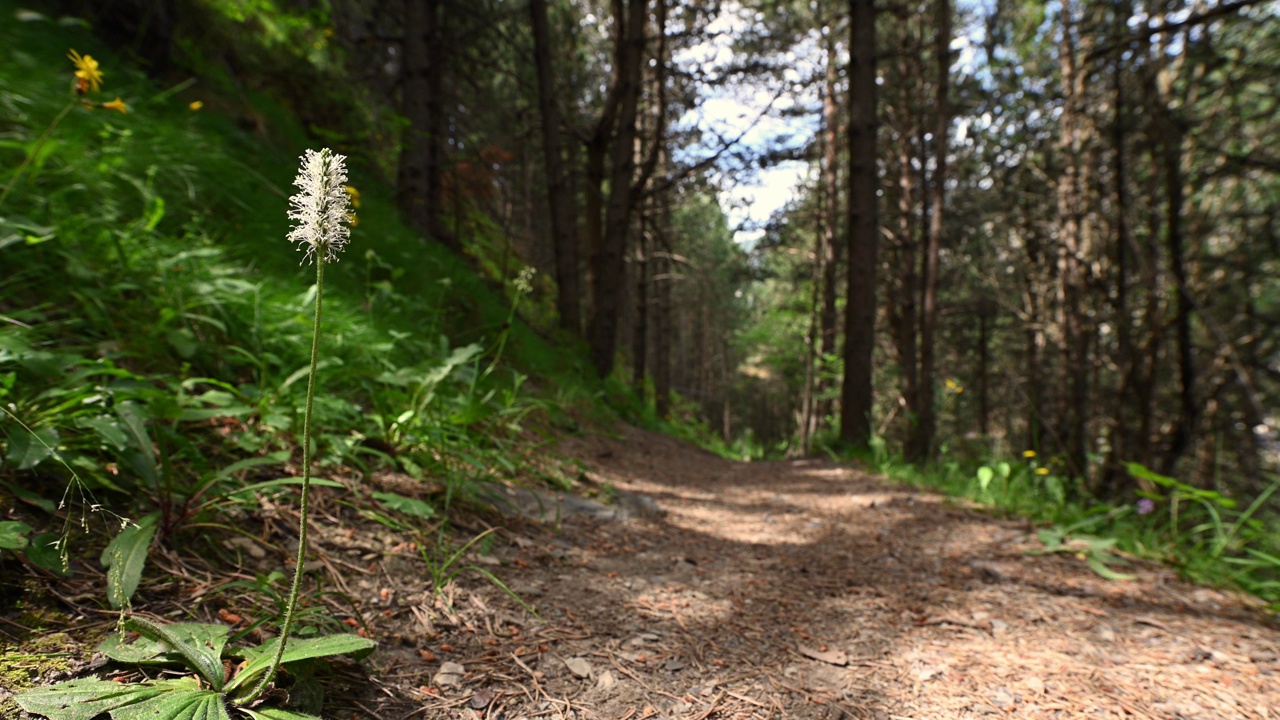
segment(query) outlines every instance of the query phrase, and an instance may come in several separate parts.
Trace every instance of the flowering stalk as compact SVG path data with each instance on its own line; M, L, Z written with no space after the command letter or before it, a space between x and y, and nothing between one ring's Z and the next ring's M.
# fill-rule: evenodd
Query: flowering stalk
M299 539L294 573L286 607L285 617L272 662L267 672L244 700L246 706L256 700L276 677L293 626L307 549L307 528L312 457L312 419L319 351L324 268L330 262L336 262L349 237L350 196L344 188L347 179L344 156L336 154L326 148L318 152L309 149L301 159L301 166L294 184L300 191L290 198L291 207L287 217L297 223L286 237L306 253L304 260L314 260L316 267L316 288L312 346L304 416L303 439L303 479L300 504Z
M28 152L8 183L0 193L0 206L6 200L34 159L38 156L51 135L60 123L73 108L87 101L73 98L55 117L37 140L32 149ZM84 96L90 91L99 92L103 78L98 61L88 55L81 55L72 49L67 56L76 68L72 87L75 96ZM111 105L110 109L116 109L122 112L128 112L125 106L118 97Z

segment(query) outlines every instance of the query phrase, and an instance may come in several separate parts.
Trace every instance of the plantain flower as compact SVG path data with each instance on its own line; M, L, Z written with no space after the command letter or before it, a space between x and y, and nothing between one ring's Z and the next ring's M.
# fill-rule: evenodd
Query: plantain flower
M287 236L289 241L298 245L298 249L305 251L304 262L315 256L322 262L336 262L339 254L349 240L351 215L350 204L351 197L345 189L347 177L344 156L325 148L319 151L309 150L300 158L301 166L294 184L300 191L289 199L291 206L287 216L296 224Z
M74 74L77 79L77 90L81 95L89 91L98 92L100 88L103 78L98 62L88 54L82 56L72 48L67 56L77 68Z

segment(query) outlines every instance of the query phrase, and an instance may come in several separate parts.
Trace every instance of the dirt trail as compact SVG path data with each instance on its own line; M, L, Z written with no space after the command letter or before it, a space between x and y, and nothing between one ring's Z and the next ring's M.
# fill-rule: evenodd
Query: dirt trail
M578 437L562 443L562 454L583 460L591 478L656 499L666 516L621 522L569 517L554 531L531 525L518 529L493 554L504 566L492 568L541 611L542 621L530 620L510 599L472 575L450 596L454 610L432 623L425 608L392 614L411 624L379 652L383 700L362 706L379 717L472 718L686 718L914 718L1021 717L1280 718L1280 631L1236 597L1182 583L1163 567L1141 567L1134 582L1105 582L1073 556L1029 556L1025 551L1039 546L1025 523L996 520L937 497L885 484L857 471L820 461L734 464L662 436L628 428L623 438Z

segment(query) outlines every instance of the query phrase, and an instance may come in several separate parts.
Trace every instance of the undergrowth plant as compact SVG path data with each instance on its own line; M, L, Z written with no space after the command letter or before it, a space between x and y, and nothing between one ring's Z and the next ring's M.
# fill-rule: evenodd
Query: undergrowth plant
M195 677L166 678L126 684L94 679L74 680L20 694L15 700L28 712L44 715L52 720L87 720L106 712L115 720L178 720L186 718L230 720L229 704L256 720L298 720L314 717L291 709L261 706L260 700L273 683L282 664L290 664L296 682L308 677L314 661L331 655L369 653L377 643L357 635L343 634L291 640L308 545L307 532L312 465L312 424L321 333L324 267L337 259L349 236L349 204L344 157L326 150L306 152L295 184L300 190L291 199L290 219L297 223L287 236L316 266L312 341L302 437L302 473L298 549L280 636L256 648L227 649L229 629L224 625L192 623L160 625L138 617L126 618L121 625L140 634L137 642L125 643L118 637L109 638L99 649L116 661L140 664L182 664L195 673ZM126 543L130 552L114 551L114 563L134 563L146 553L158 514L152 515L122 532L113 543ZM239 670L228 678L223 658L240 658ZM130 595L133 588L117 588L117 594ZM126 574L135 578L141 571Z
M1044 526L1036 534L1042 545L1037 554L1073 554L1101 577L1122 581L1134 576L1116 569L1139 557L1168 564L1192 581L1221 586L1235 586L1269 603L1273 610L1280 611L1280 515L1268 504L1280 489L1280 479L1274 480L1242 509L1235 500L1211 489L1198 488L1135 463L1126 463L1125 469L1138 485L1136 502L1107 504L1089 496L1079 482L1055 472L1056 462L1042 460L1030 449L1019 458L993 460L974 466L948 461L921 467L888 453L883 437L873 438L866 461L876 472L901 482L925 486L1031 519Z

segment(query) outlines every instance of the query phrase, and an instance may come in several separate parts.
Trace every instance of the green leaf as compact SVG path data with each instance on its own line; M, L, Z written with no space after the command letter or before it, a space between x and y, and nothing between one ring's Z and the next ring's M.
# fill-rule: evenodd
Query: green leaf
M31 530L30 526L24 523L15 521L0 522L0 549L21 550L28 546L28 540L26 536Z
M63 577L69 577L69 572L61 548L62 536L54 533L43 533L32 537L25 553L27 557L34 565Z
M1087 558L1087 562L1090 568L1097 574L1105 579L1115 581L1124 581L1133 580L1135 576L1113 570L1105 564L1102 558L1091 554Z
M372 651L377 645L375 641L352 634L339 634L313 638L290 638L283 654L282 663L346 654L350 654L362 657ZM226 690L230 691L254 680L268 669L273 657L278 639L274 639L262 645L242 651L242 656L248 661L240 671L226 686Z
M78 427L91 429L104 443L118 451L123 451L129 447L129 441L127 432L118 419L109 415L102 415L96 417L78 419L75 424Z
M28 713L42 715L53 720L91 720L104 713L149 699L166 692L164 685L175 681L147 684L124 684L91 678L69 681L19 694L14 699Z
M197 636L194 644L184 637L173 631L171 626L159 625L138 617L132 617L125 621L125 627L139 632L144 636L164 645L180 655L187 665L194 670L215 690L222 691L224 683L224 670L221 660L222 650L225 645L225 637L219 640L216 631L208 629L216 626L197 626L193 628L190 624L184 624L184 631L192 632Z
M994 472L989 466L980 466L977 471L977 477L981 490L985 493L994 476Z
M240 460L229 465L218 472L215 477L219 479L227 478L243 470L265 465L278 465L288 461L291 451L283 450L260 457L253 457Z
M209 408L190 408L183 410L179 418L183 421L198 421L213 418L233 418L244 417L253 413L255 409L245 404L225 407Z
M27 470L34 467L44 460L52 456L60 438L58 432L52 428L40 428L30 432L24 429L19 429L10 436L5 459L7 463L15 465L17 470Z
M251 710L247 708L241 708L241 711L245 713L254 720L320 720L316 716L285 709L281 708L275 708L263 707L255 710Z
M1149 469L1140 463L1130 462L1125 464L1126 470L1134 477L1138 479L1144 479L1165 487L1175 487L1183 485L1175 479L1155 472Z
M193 331L184 327L170 330L166 334L166 339L180 357L184 359L190 359L196 354L200 347L200 344Z
M234 497L246 495L254 492L275 489L288 486L297 486L303 483L303 477L288 477L251 484L227 493L226 497ZM313 486L344 488L342 484L336 481L322 478L312 478L309 483Z
M97 649L111 659L128 664L184 664L184 657L170 644L162 639L141 635L132 642L127 642L118 634L112 634L100 643ZM174 623L164 627L169 633L198 650L206 652L213 658L220 661L229 637L229 629L226 625L199 623Z
M6 489L14 495L18 499L36 506L48 513L52 514L57 511L57 506L55 502L38 494L20 487L5 485Z
M109 602L113 608L119 609L128 605L140 581L151 541L156 531L156 524L160 513L152 513L136 523L125 528L112 540L104 550L100 559L103 566L108 568L107 578L108 584L107 593Z
M164 693L147 699L139 703L116 709L110 712L113 720L232 720L226 708L224 693L212 690L184 689Z
M419 499L407 497L396 493L382 492L373 492L372 496L388 509L423 519L429 520L434 518L437 513L435 508L430 504Z

